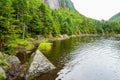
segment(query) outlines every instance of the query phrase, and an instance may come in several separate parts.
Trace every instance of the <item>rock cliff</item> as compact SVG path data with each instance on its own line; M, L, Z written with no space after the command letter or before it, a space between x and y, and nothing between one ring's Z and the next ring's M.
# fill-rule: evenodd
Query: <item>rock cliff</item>
M50 8L54 10L55 9L65 8L75 10L74 6L71 0L41 0L46 4L50 7Z

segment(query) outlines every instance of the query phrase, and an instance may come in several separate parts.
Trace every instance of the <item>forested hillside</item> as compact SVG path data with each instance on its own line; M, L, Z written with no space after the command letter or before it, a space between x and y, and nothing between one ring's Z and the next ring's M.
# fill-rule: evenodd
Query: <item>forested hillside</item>
M66 4L67 7L63 7L59 9L55 10L52 10L45 4L40 0L1 0L0 3L0 44L1 50L5 51L15 46L16 45L10 44L13 43L18 43L15 41L24 40L25 42L25 39L30 38L36 38L38 34L39 35L42 35L48 38L51 36L55 37L60 35L61 34L65 34L69 35L76 34L74 35L85 34L101 34L99 35L108 34L119 34L120 32L120 24L119 22L115 22L103 21L105 20L100 21L85 17L86 16L82 15L75 10L74 10L73 4L72 3ZM69 9L68 6L72 8L73 8L73 9ZM67 1L69 0L65 0ZM72 6L70 5L72 4Z
M110 21L115 21L119 20L120 22L120 12L110 18Z
M108 24L112 27L111 28L114 32L115 33L120 34L120 12L116 14L111 17L108 22L110 23Z

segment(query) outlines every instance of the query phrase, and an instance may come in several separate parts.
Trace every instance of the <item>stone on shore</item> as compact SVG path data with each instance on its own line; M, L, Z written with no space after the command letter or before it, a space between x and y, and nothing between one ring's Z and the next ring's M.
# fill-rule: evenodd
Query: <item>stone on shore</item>
M9 62L11 64L20 64L21 63L19 59L17 58L19 57L14 56L10 56L7 58L7 62Z
M9 80L24 80L25 75L24 77L24 71L22 65L19 63L21 63L18 57L14 56L10 56L7 58L7 62L12 65L6 70L6 77L7 75L6 79Z
M26 79L29 80L35 77L39 76L44 73L48 73L47 72L52 70L56 68L55 67L43 54L38 50L37 50L34 56L30 66L28 72L26 76Z

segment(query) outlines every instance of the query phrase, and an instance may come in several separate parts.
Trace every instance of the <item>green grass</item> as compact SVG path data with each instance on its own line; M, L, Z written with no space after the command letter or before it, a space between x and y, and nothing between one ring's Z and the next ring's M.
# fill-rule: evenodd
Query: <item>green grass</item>
M32 44L29 40L25 39L27 40L20 39L16 39L11 41L10 41L5 45L8 47L8 51L7 49L6 52L12 55L15 55L17 53L16 48L17 46L21 46L27 49L30 49L34 46Z
M40 51L45 52L43 53L50 51L52 46L51 47L51 43L47 42L44 42L40 43L39 47L38 47Z

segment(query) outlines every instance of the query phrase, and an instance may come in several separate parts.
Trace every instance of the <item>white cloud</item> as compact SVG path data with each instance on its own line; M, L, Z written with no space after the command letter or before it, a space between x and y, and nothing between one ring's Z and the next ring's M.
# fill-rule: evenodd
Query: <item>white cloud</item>
M72 2L73 2L76 9L82 14L88 17L89 17L100 20L102 19L107 20L114 15L119 12L120 12L120 0L72 0Z

